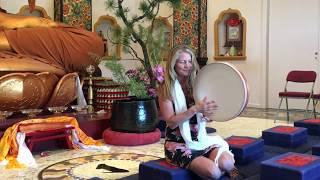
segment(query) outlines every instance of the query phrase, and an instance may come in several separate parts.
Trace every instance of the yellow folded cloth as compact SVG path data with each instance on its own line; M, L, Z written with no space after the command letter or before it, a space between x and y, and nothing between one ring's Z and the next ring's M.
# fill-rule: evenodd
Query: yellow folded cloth
M46 131L43 125L47 125L48 129L52 129L52 125L50 128L50 125L65 124L69 124L74 127L77 135L79 139L83 144L88 145L96 145L100 146L102 143L93 139L85 134L79 127L77 120L73 117L63 116L56 116L58 117L53 117L42 119L30 119L23 121L17 123L7 129L1 139L0 144L0 161L9 160L6 168L10 169L11 168L20 168L24 166L18 162L16 158L17 158L19 149L16 138L17 132L19 132L21 127L22 130L29 125L31 128L27 128L29 132L30 129L34 129L34 131L40 130L41 131ZM73 147L77 149L79 147L74 144L73 143ZM36 129L38 123L39 126L41 123L40 129Z

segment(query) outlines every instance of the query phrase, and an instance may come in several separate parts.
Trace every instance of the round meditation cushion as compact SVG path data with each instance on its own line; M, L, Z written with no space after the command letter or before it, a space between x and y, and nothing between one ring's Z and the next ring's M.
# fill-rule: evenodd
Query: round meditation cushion
M130 133L114 131L110 128L107 128L103 133L103 138L105 143L107 144L123 146L132 146L149 144L154 143L159 141L161 137L161 133L159 129L155 129L155 131L144 133Z

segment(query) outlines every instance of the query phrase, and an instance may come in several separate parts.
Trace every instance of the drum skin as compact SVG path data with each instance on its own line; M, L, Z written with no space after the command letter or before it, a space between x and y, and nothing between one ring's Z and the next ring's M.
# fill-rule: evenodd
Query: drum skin
M242 73L230 64L226 63L218 62L220 63L212 63L205 66L201 69L197 75L193 88L194 92L193 93L196 103L206 97L210 100L214 100L218 107L214 114L210 119L214 121L227 121L239 116L246 106L248 102L248 89L247 84L245 78Z

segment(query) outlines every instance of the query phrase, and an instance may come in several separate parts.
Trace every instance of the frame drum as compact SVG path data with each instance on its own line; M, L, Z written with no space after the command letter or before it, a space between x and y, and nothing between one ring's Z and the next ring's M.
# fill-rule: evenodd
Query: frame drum
M218 62L220 63L212 63L205 66L200 70L196 77L195 82L193 86L193 93L195 102L201 101L205 96L209 100L214 100L218 107L214 114L209 118L214 121L227 121L239 116L246 106L248 102L248 89L247 84L245 78L242 73L230 64L226 63Z

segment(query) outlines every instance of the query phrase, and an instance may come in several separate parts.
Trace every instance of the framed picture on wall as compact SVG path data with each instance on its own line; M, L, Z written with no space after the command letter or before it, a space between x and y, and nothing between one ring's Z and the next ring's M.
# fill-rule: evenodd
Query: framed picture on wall
M232 17L234 18L229 18L226 22L226 44L228 44L229 46L230 43L235 44L233 43L238 43L242 41L242 35L241 37L242 31L242 25L240 20L238 19L240 18L236 18Z
M236 26L227 26L227 41L241 41L241 32L240 25Z

